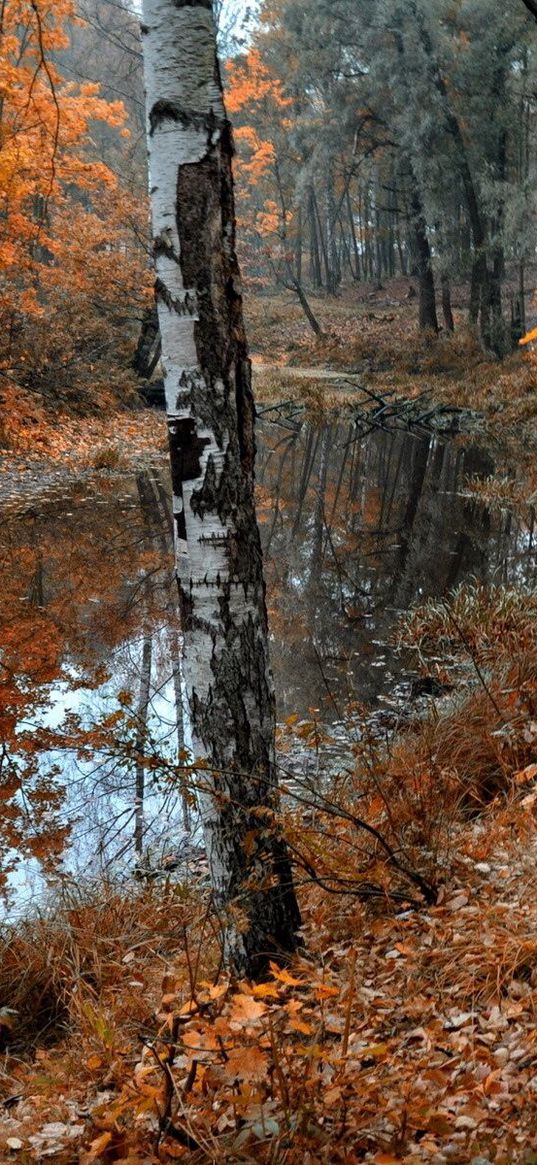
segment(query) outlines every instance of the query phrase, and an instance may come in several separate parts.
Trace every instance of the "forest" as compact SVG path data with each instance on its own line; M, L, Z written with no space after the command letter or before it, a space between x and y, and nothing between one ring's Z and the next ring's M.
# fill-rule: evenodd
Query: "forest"
M531 0L0 0L0 1163L78 1165L397 1165L537 1165L537 5Z

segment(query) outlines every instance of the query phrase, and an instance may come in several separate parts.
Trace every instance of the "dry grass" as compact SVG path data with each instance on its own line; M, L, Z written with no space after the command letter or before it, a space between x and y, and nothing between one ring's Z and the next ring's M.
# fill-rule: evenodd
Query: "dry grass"
M435 671L458 680L459 692L435 709L429 721L418 726L413 739L402 742L401 748L410 763L423 772L433 772L435 783L451 782L461 805L476 809L510 788L513 774L532 764L537 758L537 731L534 726L537 715L537 594L526 587L490 587L475 584L458 588L446 602L431 600L415 610L400 624L398 645L416 648L419 664L428 672Z
M105 469L117 469L127 464L125 457L120 448L117 444L101 445L92 453L90 460L91 467L98 470Z
M537 477L534 472L529 480L521 481L511 477L490 475L484 478L474 477L469 478L466 483L464 493L468 496L478 499L492 510L516 510L526 513L537 505Z
M53 1042L73 1028L98 1035L98 1018L100 1009L110 1003L124 987L130 961L135 959L137 971L176 955L188 928L199 919L202 907L194 892L181 887L131 888L122 892L100 883L92 890L84 891L65 885L46 911L4 928L0 938L0 997L2 1008L7 1010L3 1033L5 1045L21 1047ZM148 1000L133 990L130 994L128 1014L123 1015L129 1031L149 1017Z
M479 583L460 586L446 602L431 600L416 608L401 622L398 634L398 645L417 649L420 662L427 662L427 656L471 656L475 652L478 664L486 664L499 659L512 660L516 655L535 654L537 647L537 592L522 586L500 587L486 587Z

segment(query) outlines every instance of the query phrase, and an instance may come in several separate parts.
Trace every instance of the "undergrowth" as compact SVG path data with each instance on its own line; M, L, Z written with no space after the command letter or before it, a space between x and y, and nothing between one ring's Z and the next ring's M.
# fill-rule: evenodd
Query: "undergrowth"
M274 967L264 983L237 981L222 970L219 924L205 886L166 882L83 893L66 888L47 912L4 931L0 955L4 1052L0 1086L8 1106L0 1127L0 1146L22 1162L53 1161L131 1165L184 1160L196 1165L234 1161L276 1165L424 1162L465 1164L479 1157L496 1165L527 1163L537 1115L535 1012L537 991L537 905L533 889L537 816L537 669L535 665L535 596L522 589L489 591L475 585L455 593L447 604L425 604L402 628L401 639L418 647L425 668L443 651L453 661L451 691L385 746L364 730L351 749L351 760L333 784L287 789L284 825L292 852L304 923L304 952L285 969Z

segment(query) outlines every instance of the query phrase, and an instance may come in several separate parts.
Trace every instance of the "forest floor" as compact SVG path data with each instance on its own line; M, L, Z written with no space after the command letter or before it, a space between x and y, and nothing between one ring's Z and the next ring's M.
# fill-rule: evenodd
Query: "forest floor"
M318 409L354 405L360 384L382 396L393 394L394 399L427 401L436 406L461 409L478 417L481 436L506 448L534 452L537 439L537 368L523 348L501 362L488 357L466 326L466 306L462 295L454 294L455 334L441 333L436 337L419 335L417 324L417 299L409 297L410 280L392 280L378 292L369 287L346 289L336 298L311 295L310 304L325 334L315 337L293 292L269 293L246 297L248 332L253 356L257 396L261 401L301 400Z
M158 453L167 452L167 438L162 414L150 409L131 410L96 416L74 417L68 414L53 416L40 412L38 418L26 418L25 423L14 428L10 441L0 452L0 507L31 504L36 497L57 487L76 483L97 473L119 473L142 467Z

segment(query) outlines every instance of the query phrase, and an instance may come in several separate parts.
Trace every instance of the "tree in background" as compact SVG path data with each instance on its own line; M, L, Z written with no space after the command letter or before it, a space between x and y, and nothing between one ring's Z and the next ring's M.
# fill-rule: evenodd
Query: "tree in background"
M216 903L226 911L225 936L227 956L237 970L254 977L265 971L268 959L295 950L300 920L285 843L278 830L278 801L274 751L275 719L273 691L268 659L268 638L261 551L254 504L254 410L243 321L239 270L235 255L235 219L231 170L232 138L223 103L211 0L190 4L169 0L145 0L142 26L147 97L156 291L161 333L170 444L178 576L184 644L184 677L190 711L194 756L199 763L203 824Z
M258 229L263 204L280 217L271 226L282 237L282 206L285 202L287 252L301 278L333 295L343 280L380 282L397 274L417 276L420 294L419 325L434 333L438 326L435 279L441 284L444 327L453 329L449 281L468 287L469 323L476 328L485 348L502 356L516 339L513 316L524 323L525 265L533 259L535 246L534 191L529 172L529 148L534 123L531 92L534 69L530 25L522 9L508 12L491 0L451 5L445 0L369 4L368 0L273 0L263 5L247 54L230 66L231 99L240 109L242 171L251 188L244 205L251 232ZM281 103L291 102L286 118L259 95L271 87ZM251 163L257 141L263 143L265 164L261 173Z
M119 145L130 137L122 102L103 100L97 82L65 80L61 67L62 54L69 50L69 30L79 22L72 0L51 3L47 0L5 0L0 17L0 251L0 366L5 406L20 388L69 398L78 404L90 403L100 378L100 403L113 399L113 388L121 389L137 316L141 315L145 292L145 255L134 233L144 224L145 203L122 187L111 167L98 158L93 137L96 126L103 126Z

